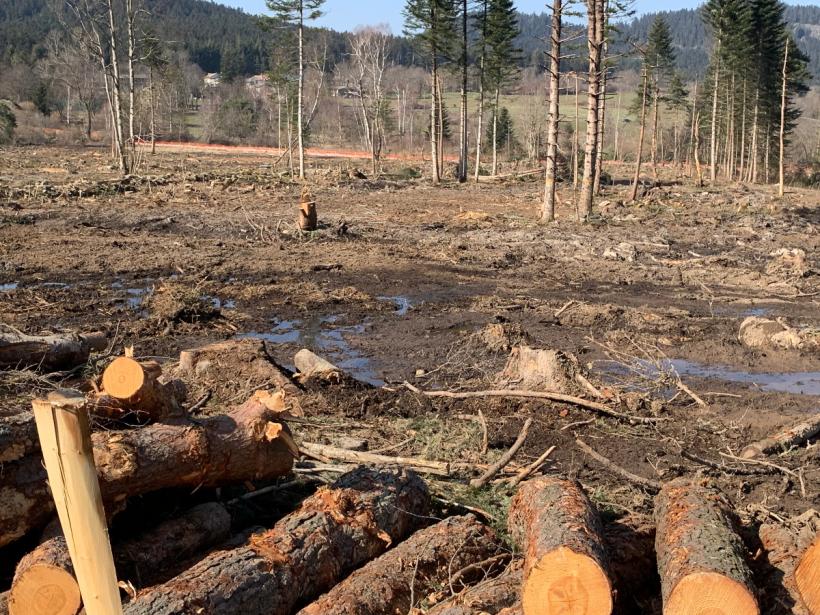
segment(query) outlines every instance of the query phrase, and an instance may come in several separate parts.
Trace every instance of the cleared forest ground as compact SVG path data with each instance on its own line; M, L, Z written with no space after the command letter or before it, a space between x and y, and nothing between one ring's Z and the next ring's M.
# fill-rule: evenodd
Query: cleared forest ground
M374 388L327 386L306 390L296 439L334 444L343 436L367 439L370 449L479 467L496 461L513 443L527 417L534 421L516 463L523 467L555 444L549 468L578 477L601 509L611 516L651 513L651 496L587 458L576 439L638 476L659 481L700 471L715 478L747 520L770 514L787 517L820 507L820 446L800 446L772 460L787 471L748 472L751 467L731 459L749 443L820 411L820 192L792 189L782 202L770 188L737 185L698 189L676 169L662 169L662 186L647 188L638 203L624 205L630 168L608 167L617 184L606 188L589 225L575 223L571 187L561 186L558 224L535 224L542 185L533 179L432 187L401 162L391 162L380 179L352 179L350 160L323 160L308 179L319 211L320 231L300 234L295 224L300 187L272 169L269 156L163 152L147 159L138 177L118 181L103 150L17 147L0 151L0 322L27 333L105 330L114 341L113 353L133 344L138 355L173 364L181 350L239 336L264 340L268 354L287 367L301 347L313 350ZM641 425L607 420L576 407L532 399L494 398L462 400L419 396L410 389L459 391L493 389L512 347L521 343L576 355L585 374L605 396L619 395L625 413L662 417L662 422ZM444 480L431 482L439 497L483 509L502 526L509 495L502 486L479 491ZM59 384L25 372L0 372L0 408L6 416L26 407L31 395ZM210 391L204 414L248 397L254 381L222 381L196 385L192 400ZM776 320L796 336L791 343L739 339L740 324L749 317ZM634 600L647 612L657 605L656 591L635 592ZM486 419L489 450L482 454L479 409ZM8 584L12 554L1 554L3 588ZM93 373L74 374L61 384L77 385Z

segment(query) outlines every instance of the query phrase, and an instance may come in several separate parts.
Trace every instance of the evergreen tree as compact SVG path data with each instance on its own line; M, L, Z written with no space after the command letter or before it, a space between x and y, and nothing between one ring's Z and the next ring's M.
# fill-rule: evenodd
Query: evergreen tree
M677 163L681 160L680 155L682 148L682 134L681 130L682 124L688 116L690 108L689 97L689 93L679 72L675 71L672 76L664 100L673 113L673 162Z
M488 7L486 26L486 43L487 53L485 67L485 76L488 86L494 93L492 125L493 134L497 133L498 129L500 94L503 88L507 86L518 71L518 66L520 59L520 51L516 46L515 41L518 34L518 24L516 11L512 0L490 0ZM496 135L490 141L493 145L493 157L492 174L497 175L497 145L499 141Z
M650 80L653 105L653 127L651 156L654 176L657 182L657 164L660 103L663 95L662 91L668 83L668 76L673 73L676 58L672 43L672 37L668 25L662 15L655 19L650 30L645 57L647 72Z
M0 102L0 144L12 142L14 131L16 127L16 117L12 111L5 102Z
M412 37L415 43L427 57L431 70L431 127L439 126L439 130L434 129L430 131L433 172L433 183L439 183L442 170L440 164L443 148L439 138L444 118L439 110L442 106L439 100L440 85L439 80L439 71L442 64L453 58L454 50L456 11L454 0L408 0L404 9L405 23L405 34Z

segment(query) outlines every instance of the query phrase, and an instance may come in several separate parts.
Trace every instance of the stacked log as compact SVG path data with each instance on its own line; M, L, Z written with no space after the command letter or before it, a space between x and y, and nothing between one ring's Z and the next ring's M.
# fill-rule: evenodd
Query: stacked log
M39 450L39 442L34 417L31 410L0 419L0 464L18 460L33 452Z
M297 615L324 615L331 612L337 615L380 615L388 613L408 613L416 606L413 601L419 601L432 591L453 582L453 576L469 567L475 567L473 575L484 574L480 564L497 556L502 552L494 532L470 516L446 519L417 533L385 554L356 571L319 599L300 611Z
M0 331L0 369L16 368L20 369L33 368L42 371L54 371L73 368L88 361L91 351L103 351L107 345L107 336L99 332L84 334L58 334L43 336L31 336L12 329Z
M601 523L597 513L578 482L552 477L540 477L522 483L511 503L509 521L510 535L525 554L521 595L522 608L527 615L553 614L571 612L610 615L613 607L613 592Z
M331 488L324 488L305 500L298 510L280 520L272 529L252 536L248 543L235 549L214 552L196 565L168 582L142 593L123 610L128 615L168 615L191 612L215 614L262 613L269 615L288 615L298 603L307 601L330 589L352 570L382 553L390 546L412 533L429 510L430 497L425 484L417 475L408 471L389 472L361 468L341 477Z
M427 615L473 615L477 613L498 613L502 609L515 606L518 601L518 595L522 580L521 562L517 562L508 567L503 573L495 577L468 588L448 600L442 602L427 611Z
M298 452L287 427L267 402L272 395L260 391L244 404L223 415L172 424L155 424L127 431L98 432L92 435L94 456L104 502L115 507L128 497L172 487L217 486L251 480L271 479L289 474ZM0 508L0 547L45 524L49 520L53 506L47 486L40 456L33 454L5 465L0 485L0 499L5 503Z
M96 396L92 411L97 414L114 418L120 418L132 414L139 419L147 419L153 422L184 415L182 405L186 395L185 386L181 381L164 378L160 364L155 361L140 361L128 356L116 358L105 370L102 377L102 391Z
M734 527L735 522L730 504L722 493L707 484L683 477L665 484L655 499L656 548L662 592L664 615L696 613L730 613L734 615L757 615L759 610L752 581L752 576L746 561L746 550Z
M127 541L112 545L120 578L131 578L136 575L137 586L148 584L182 561L229 538L231 527L231 516L223 505L218 503L207 503L192 508L179 517L171 519ZM16 569L9 600L10 615L75 615L79 609L81 600L79 587L75 578L66 542L58 523L54 522L46 528L40 545L22 559ZM42 609L38 597L57 592L57 587L64 600L50 602L46 610Z

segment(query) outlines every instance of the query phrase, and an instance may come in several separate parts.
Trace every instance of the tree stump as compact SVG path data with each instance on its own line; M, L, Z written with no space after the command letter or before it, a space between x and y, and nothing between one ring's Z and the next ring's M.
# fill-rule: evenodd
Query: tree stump
M118 417L129 412L133 412L139 415L147 415L153 422L184 414L181 405L185 397L184 384L179 381L163 381L161 365L155 361L138 361L133 358L125 356L115 359L105 370L102 377L102 395L96 400L95 409L97 413Z
M597 513L578 482L552 477L539 477L522 483L510 506L509 529L514 541L525 554L521 600L525 615L551 615L563 613L582 613L586 615L609 615L613 609L612 589L601 524Z
M746 550L734 527L733 513L727 498L716 489L695 480L683 478L666 483L655 499L656 549L665 615L695 614L757 615L759 611L751 574L746 561Z
M310 190L306 187L304 187L301 195L299 213L297 222L300 230L308 232L317 230L318 226L318 218L317 214L316 203L313 199Z

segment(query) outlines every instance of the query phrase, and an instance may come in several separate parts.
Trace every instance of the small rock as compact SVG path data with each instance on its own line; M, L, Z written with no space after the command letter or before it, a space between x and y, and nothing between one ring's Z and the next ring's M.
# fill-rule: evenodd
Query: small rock
M342 437L337 440L339 448L355 451L364 451L368 450L369 444L367 440L353 437Z

